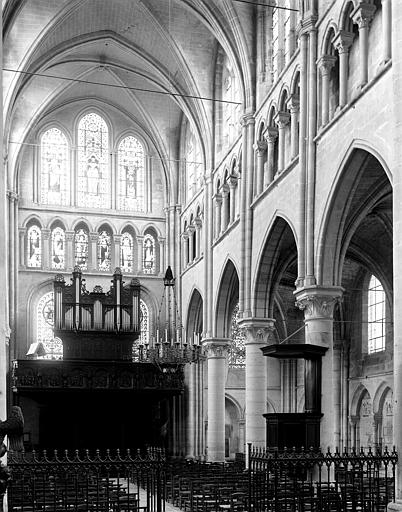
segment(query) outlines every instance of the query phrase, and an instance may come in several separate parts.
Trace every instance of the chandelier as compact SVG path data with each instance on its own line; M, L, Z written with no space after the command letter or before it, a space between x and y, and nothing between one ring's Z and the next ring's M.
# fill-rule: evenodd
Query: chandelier
M197 363L204 359L201 341L201 333L194 332L191 336L187 337L187 333L182 324L175 293L175 280L170 266L168 266L163 280L164 288L157 316L155 334L145 339L144 343L135 344L133 348L133 360L136 362L150 362L158 365L167 365L161 370L168 371L169 365L181 365L189 363ZM165 307L166 314L166 321L164 326L161 321L161 314Z

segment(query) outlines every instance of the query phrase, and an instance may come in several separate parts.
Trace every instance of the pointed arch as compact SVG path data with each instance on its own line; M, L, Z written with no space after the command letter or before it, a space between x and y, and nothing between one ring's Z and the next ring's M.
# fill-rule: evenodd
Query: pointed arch
M203 330L203 300L200 291L196 288L194 288L191 294L187 313L186 332L186 339L190 340L194 333L197 334L202 334Z
M217 298L215 312L215 325L216 335L220 337L230 338L230 332L232 312L239 298L239 282L238 273L232 260L228 259L221 276L219 283Z

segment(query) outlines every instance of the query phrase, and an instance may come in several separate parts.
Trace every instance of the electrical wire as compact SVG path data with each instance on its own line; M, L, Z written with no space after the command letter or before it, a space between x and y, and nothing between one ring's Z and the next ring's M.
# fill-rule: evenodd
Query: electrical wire
M233 0L233 1L259 6L276 8L278 9L296 12L299 12L299 10L297 9L286 7L279 6L271 4L264 4L259 2L255 2L250 0Z
M219 99L204 97L203 96L189 95L179 93L160 91L152 89L143 88L126 86L93 81L48 74L46 73L42 73L32 72L7 68L3 68L3 71L28 75L29 76L35 76L55 79L73 82L91 85L97 85L115 88L155 94L165 95L167 96L194 99L219 103L227 103L237 105L242 105L242 103L228 100Z

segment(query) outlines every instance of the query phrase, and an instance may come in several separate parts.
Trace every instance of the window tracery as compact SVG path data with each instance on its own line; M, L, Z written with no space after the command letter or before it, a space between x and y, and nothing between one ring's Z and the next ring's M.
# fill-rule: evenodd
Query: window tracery
M68 146L66 137L60 129L54 127L46 131L41 137L40 143L41 161L41 203L52 205L67 205L69 202L68 159Z
M75 261L75 265L80 266L81 270L86 270L88 263L88 231L82 227L76 230L74 235Z
M133 251L134 243L133 236L128 232L124 232L121 237L120 252L120 266L123 272L133 272L133 264L134 256Z
M118 178L119 182L118 197L118 208L122 210L145 211L145 196L144 192L145 186L145 155L144 148L140 141L132 136L126 136L120 143L118 149Z
M144 236L143 245L143 272L146 274L155 274L155 238L149 233Z
M65 234L64 230L60 227L56 227L52 230L51 237L51 269L65 269Z
M140 338L140 344L145 345L149 344L149 311L148 307L145 302L141 299L140 300L140 333L141 331Z
M27 266L31 268L40 268L42 264L42 257L41 250L42 252L41 234L41 230L38 225L33 225L29 227L27 234Z
M111 204L109 160L109 140L108 129L105 120L97 114L93 112L84 116L79 123L78 133L78 206L97 208L110 208Z
M43 358L46 359L61 359L63 355L63 347L61 339L57 337L54 337L54 295L52 290L43 295L39 301L37 307L36 315L37 323L37 341L43 344L46 354Z

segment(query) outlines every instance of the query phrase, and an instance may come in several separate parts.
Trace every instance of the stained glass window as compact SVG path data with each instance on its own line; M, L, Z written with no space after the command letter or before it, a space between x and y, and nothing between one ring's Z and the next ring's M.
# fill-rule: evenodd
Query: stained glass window
M369 354L385 350L385 293L380 281L372 274L369 284L368 291L368 352Z
M27 236L27 266L33 268L40 268L42 263L41 258L41 246L42 248L41 239L41 229L37 225L33 225L28 229Z
M80 120L78 131L78 205L87 207L98 208L110 208L111 204L109 161L109 150L108 129L106 123L102 117L95 113L89 113Z
M203 167L201 160L201 153L199 144L189 124L187 128L186 147L186 153L185 157L186 167L187 191L187 199L191 199L196 192L196 191L200 189L202 185Z
M119 178L118 201L118 208L122 210L144 211L144 196L145 156L143 144L132 136L126 136L120 143L118 149L118 174Z
M120 266L123 272L133 272L133 237L129 232L124 232L121 237L120 250Z
M75 253L75 265L79 265L82 270L87 270L88 258L88 234L87 230L83 228L80 228L75 231L74 241Z
M155 240L153 236L147 233L144 238L143 245L143 272L146 274L151 274L155 273Z
M51 291L42 296L37 307L37 341L42 343L46 352L45 359L61 359L63 354L63 348L61 339L54 336L54 298L53 291Z
M42 135L40 144L41 158L41 201L43 204L60 205L67 205L69 201L68 157L68 146L66 137L58 128L51 128Z
M233 367L244 367L245 363L245 336L241 330L238 325L239 315L239 304L237 303L233 310L231 321L231 335L232 341L231 348L229 354L229 365Z
M52 230L51 237L51 269L65 269L65 232L61 227L57 227Z
M111 268L111 235L107 230L102 230L99 232L98 243L98 269L102 271L109 271Z
M223 107L223 129L224 143L229 144L233 143L238 133L239 123L240 105L236 105L235 102L239 101L239 84L232 67L230 61L226 58L225 64L223 68L222 81L222 100L224 100Z

